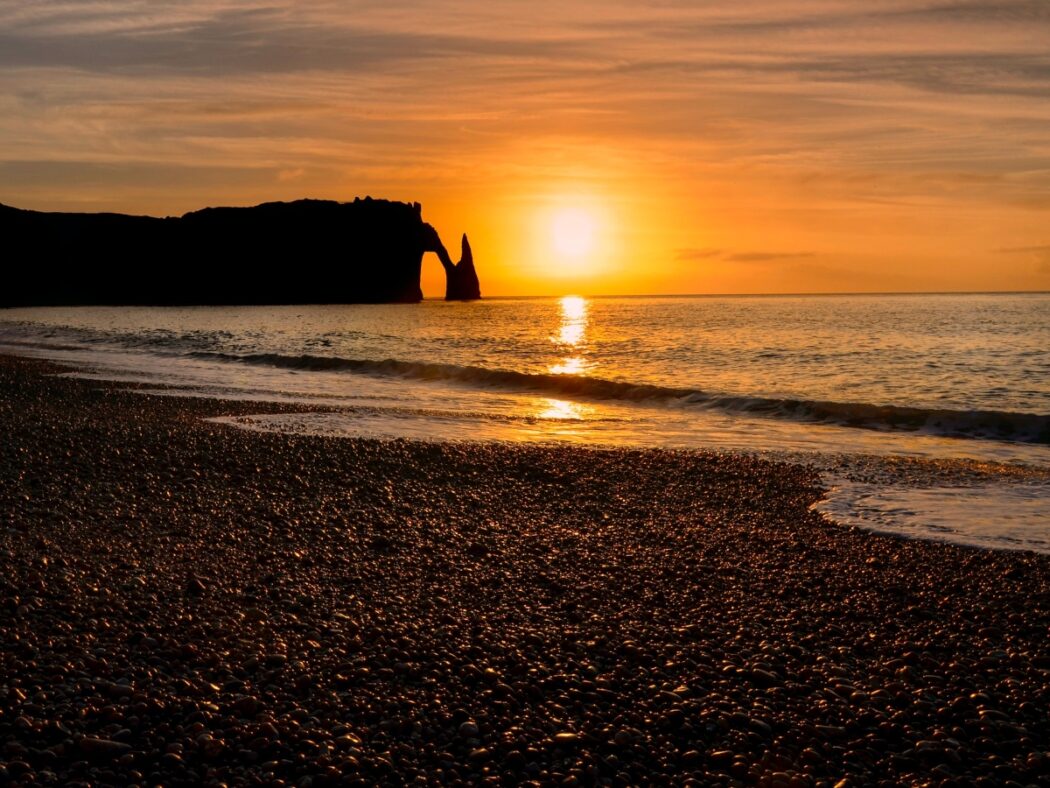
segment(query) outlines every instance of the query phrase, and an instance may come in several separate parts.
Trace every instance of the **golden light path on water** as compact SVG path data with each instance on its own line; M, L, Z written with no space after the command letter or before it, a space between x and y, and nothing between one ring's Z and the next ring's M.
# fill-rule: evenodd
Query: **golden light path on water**
M549 366L550 373L560 375L576 375L586 373L592 366L584 356L582 352L586 344L586 336L589 320L589 305L586 299L578 296L566 296L560 299L561 322L557 336L552 336L551 340L566 357Z
M537 414L538 418L546 420L571 421L581 421L585 420L587 412L595 410L576 402L550 398L544 398L539 406L543 409Z

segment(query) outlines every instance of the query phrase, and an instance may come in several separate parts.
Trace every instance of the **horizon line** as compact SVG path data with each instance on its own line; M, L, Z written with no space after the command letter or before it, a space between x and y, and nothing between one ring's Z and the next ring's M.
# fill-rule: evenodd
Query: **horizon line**
M684 298L774 297L853 296L906 296L941 295L1049 295L1050 290L948 290L908 291L809 291L787 292L736 292L714 293L658 293L600 294L573 292L521 295L499 295L483 296L482 300L537 299L550 298L562 298L572 296L588 298ZM424 300L445 300L440 296L424 296Z

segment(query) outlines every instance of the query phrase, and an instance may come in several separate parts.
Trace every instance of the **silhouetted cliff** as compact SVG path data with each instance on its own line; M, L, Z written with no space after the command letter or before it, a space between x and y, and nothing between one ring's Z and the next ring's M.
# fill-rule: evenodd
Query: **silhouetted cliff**
M441 262L446 274L446 300L473 300L480 299L480 285L473 261L472 251L465 233L462 238L461 249L461 258L459 263L453 263L448 252L435 231L431 226L427 225L427 242L428 249L435 252Z
M365 198L349 203L314 200L268 203L248 208L208 208L178 217L159 218L113 214L44 213L0 206L0 236L4 245L4 276L0 288L0 306L105 304L112 305L165 305L418 302L421 298L420 275L423 253L437 252L448 277L447 300L481 298L470 250L464 235L465 260L453 265L434 228L422 220L420 205Z

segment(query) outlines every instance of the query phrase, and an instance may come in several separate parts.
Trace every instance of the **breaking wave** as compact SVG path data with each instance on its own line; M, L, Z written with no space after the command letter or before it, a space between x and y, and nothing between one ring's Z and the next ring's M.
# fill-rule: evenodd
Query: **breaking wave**
M940 436L1050 444L1050 415L982 410L969 411L798 399L722 395L694 389L668 387L583 376L529 373L451 364L332 357L308 355L244 354L198 351L190 353L190 357L308 371L337 371L392 377L462 383L466 385L582 398L715 409L742 414L876 430L920 432Z

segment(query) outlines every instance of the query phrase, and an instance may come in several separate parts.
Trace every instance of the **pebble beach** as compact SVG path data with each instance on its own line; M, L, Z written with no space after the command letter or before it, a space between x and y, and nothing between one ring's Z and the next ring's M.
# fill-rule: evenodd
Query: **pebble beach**
M815 470L729 453L412 442L258 433L204 419L272 412L297 406L144 395L127 386L56 376L64 369L36 360L1 358L0 380L0 781L18 785L636 785L885 786L1050 785L1050 557L893 538L836 525L810 509L823 493Z

